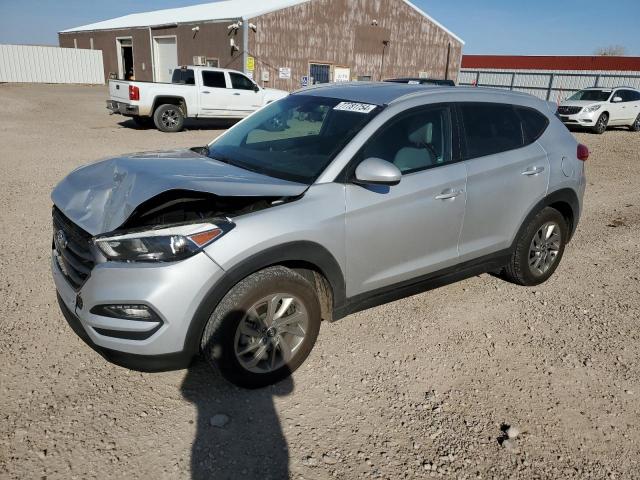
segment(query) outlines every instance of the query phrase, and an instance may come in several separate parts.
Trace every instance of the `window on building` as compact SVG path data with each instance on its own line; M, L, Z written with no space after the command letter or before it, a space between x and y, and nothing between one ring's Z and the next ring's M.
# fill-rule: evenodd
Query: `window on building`
M235 73L230 73L231 83L233 89L248 90L254 90L255 86L254 82L249 79L243 75Z
M357 77L358 82L359 81L370 81L372 80L372 76L370 75L361 75Z
M208 71L203 71L202 74L203 85L207 87L216 88L226 88L226 83L225 79L224 72Z
M494 154L524 147L524 140L521 122L513 106L508 104L472 103L462 103L460 107L465 133L466 158L475 158Z
M218 68L219 66L219 60L216 58L206 58L206 65L207 67L211 67Z

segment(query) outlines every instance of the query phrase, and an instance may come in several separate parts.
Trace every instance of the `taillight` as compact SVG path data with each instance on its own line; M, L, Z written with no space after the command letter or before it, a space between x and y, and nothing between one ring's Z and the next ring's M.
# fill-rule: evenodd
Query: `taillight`
M588 147L582 144L578 144L577 149L577 158L582 161L584 161L588 160L590 152L589 151Z
M140 100L140 92L138 87L133 85L129 85L129 100L136 101Z

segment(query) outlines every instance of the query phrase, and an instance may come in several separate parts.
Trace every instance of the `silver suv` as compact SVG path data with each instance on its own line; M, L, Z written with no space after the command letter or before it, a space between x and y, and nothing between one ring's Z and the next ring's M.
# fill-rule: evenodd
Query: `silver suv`
M277 382L301 365L314 346L322 320L330 322L367 308L489 271L517 284L529 286L543 283L554 273L578 224L585 185L584 163L589 153L563 126L551 105L528 95L474 88L449 88L387 83L360 83L318 87L297 92L256 112L205 147L115 158L76 169L53 190L53 246L52 269L61 307L72 328L91 346L112 362L140 370L163 370L187 366L198 353L217 371L236 385L253 388Z

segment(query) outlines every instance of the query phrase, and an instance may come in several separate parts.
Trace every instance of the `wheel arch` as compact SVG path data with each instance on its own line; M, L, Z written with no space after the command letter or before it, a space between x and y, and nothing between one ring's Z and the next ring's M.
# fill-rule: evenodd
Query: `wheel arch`
M573 189L567 188L563 188L550 193L546 197L541 200L532 208L524 219L512 243L512 251L518 239L531 220L545 207L550 207L559 211L563 216L567 222L569 233L568 243L571 240L576 229L580 216L580 204L577 193Z
M189 325L183 349L195 355L199 352L200 340L209 317L226 294L241 281L256 272L275 265L282 265L300 273L309 280L314 279L316 288L320 285L328 288L328 292L320 291L319 296L324 314L327 310L332 312L335 307L344 304L346 292L344 275L341 268L334 256L324 247L314 242L306 241L288 243L270 248L245 259L225 272L223 278L212 287L197 310ZM332 303L330 307L324 303L323 299Z
M165 104L177 105L181 108L183 112L185 117L187 117L187 105L185 100L183 97L175 96L159 96L154 98L154 99L151 111L151 115L152 117L158 107Z

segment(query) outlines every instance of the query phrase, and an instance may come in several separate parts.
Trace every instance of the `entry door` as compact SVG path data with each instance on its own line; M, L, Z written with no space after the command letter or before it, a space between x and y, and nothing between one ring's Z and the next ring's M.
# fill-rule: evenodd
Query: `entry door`
M330 77L331 69L330 65L326 64L316 64L312 63L310 66L310 75L313 79L314 84L319 84L328 83L332 80Z
M412 280L456 264L458 257L458 243L465 212L466 169L464 163L451 163L457 158L452 153L450 111L448 107L430 107L396 117L374 136L357 156L356 163L371 157L384 159L396 165L403 173L401 181L397 186L364 186L351 183L346 186L346 237L347 291L349 297Z
M170 83L172 79L174 69L178 66L178 61L176 37L154 37L155 82Z

